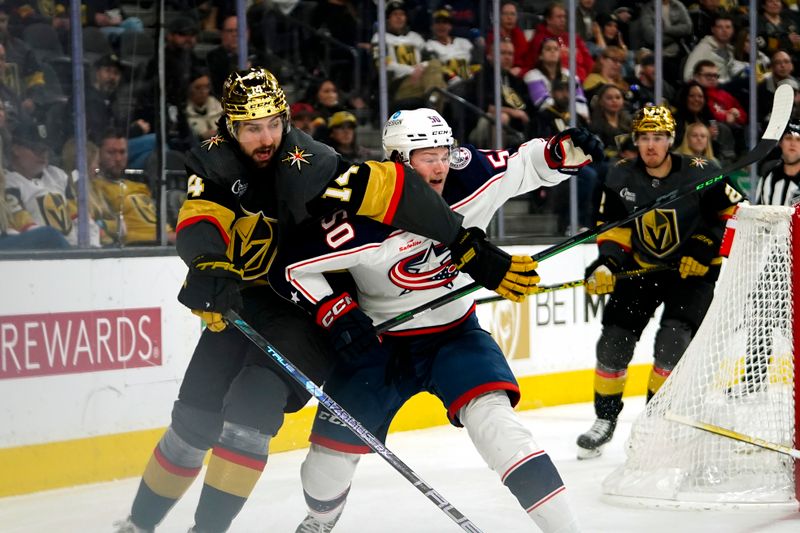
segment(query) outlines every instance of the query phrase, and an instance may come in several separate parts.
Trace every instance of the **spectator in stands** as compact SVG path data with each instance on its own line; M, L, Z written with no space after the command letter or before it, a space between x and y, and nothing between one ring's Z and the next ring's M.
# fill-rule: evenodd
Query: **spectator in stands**
M28 122L21 122L13 129L8 167L9 171L6 175L6 193L14 197L19 205L32 215L33 221L39 226L49 226L59 231L72 246L76 245L78 240L76 219L77 211L75 189L67 174L61 169L49 163L49 148L47 144L47 135L44 126ZM90 246L99 246L99 227L90 220Z
M3 83L15 92L20 101L21 108L30 116L35 116L39 110L37 108L45 105L48 100L44 76L40 64L31 48L20 39L11 34L9 27L9 21L11 10L8 4L0 4L0 44L5 48L4 75Z
M4 165L0 162L0 251L9 251L39 249L65 249L71 246L60 231L50 226L43 226L37 225L32 216L20 203L17 195L9 194L6 190ZM0 144L0 153L2 153L2 144Z
M530 131L533 137L549 138L570 127L569 100L569 85L567 76L559 76L551 82L551 97L546 105L538 110L534 116ZM531 212L552 212L558 216L558 232L563 234L569 228L570 216L569 183L563 182L554 187L538 189L530 193L531 205ZM595 163L581 168L577 175L579 226L589 226L591 210L590 205L592 192L597 182L598 174ZM576 127L588 127L588 121L578 114Z
M780 0L762 0L757 20L758 49L770 56L781 48L791 54L794 62L800 55L800 34L798 34L798 24L794 15L786 9Z
M514 46L515 53L513 65L511 71L513 74L519 76L529 69L527 66L528 41L522 29L518 24L518 3L513 0L502 0L500 7L500 42L510 40ZM486 55L490 57L493 53L494 34L491 28L486 37Z
M558 39L561 51L561 63L564 68L569 68L569 39L567 31L567 13L562 3L558 2L550 3L544 13L545 22L538 25L531 40L526 57L525 71L531 68L540 54L542 43L544 39L549 37ZM581 80L585 80L592 70L594 62L584 41L576 35L576 73Z
M713 118L718 121L727 124L732 128L742 128L747 122L747 113L739 102L729 93L718 86L719 74L718 68L715 63L710 60L700 60L695 65L693 72L693 80L703 86L706 95L707 105L711 112Z
M554 80L569 77L569 70L561 66L560 53L560 44L556 38L546 38L542 43L540 55L533 68L526 73L523 78L528 88L528 94L535 108L541 109L552 104L553 100L551 92L551 87ZM579 80L575 77L576 113L587 121L589 116L588 104Z
M637 69L638 75L629 81L629 86L631 95L629 101L633 111L640 109L646 105L650 105L657 102L655 100L655 57L650 51L646 51L637 55L639 58ZM662 102L658 102L660 105L664 100L668 104L674 102L675 94L675 90L671 84L666 80L662 80Z
M512 73L514 58L514 46L511 40L500 42L501 98L501 120L504 125L512 129L512 133L504 129L504 139L500 145L507 148L516 147L529 138L528 129L533 106L529 99L527 87L524 81ZM491 115L495 114L494 97L494 68L492 64L493 56L487 56L487 63L475 77L475 81L485 97L483 109ZM494 125L487 118L482 116L469 136L469 142L477 146L498 146L495 142ZM474 96L472 102L479 101Z
M789 79L797 80L793 75L793 63L792 56L784 50L778 50L771 56L770 65L770 70L765 76L763 80L757 85L757 105L759 112L763 112L767 110L771 109L775 91L779 83L784 80Z
M210 74L213 95L219 98L222 96L222 90L223 84L227 76L234 70L238 69L238 18L235 16L230 16L224 19L219 31L220 33L220 45L211 50L206 56L206 60ZM249 31L248 29L247 41L249 42Z
M121 131L109 130L103 135L99 146L98 169L93 187L97 188L112 212L119 215L122 236L121 241L125 244L156 244L158 222L154 200L149 188L146 184L124 177L128 159L126 137ZM168 230L169 241L174 243L174 232Z
M715 157L711 140L711 136L709 128L703 122L695 122L687 125L684 137L676 152L693 157L698 157L719 164L719 162Z
M425 47L425 41L420 34L408 29L404 2L394 0L386 3L386 54L387 70L391 76L390 89L390 98L393 102L392 107L418 107L425 103L425 98L433 87L443 88L446 86L441 63L436 59L422 62L422 52ZM378 38L377 32L371 40L374 58L379 59Z
M590 101L603 85L612 84L616 86L621 90L623 95L627 94L629 89L629 85L624 79L622 73L627 54L624 50L614 45L609 45L603 50L595 63L592 71L585 79L583 86L586 96Z
M85 18L87 26L93 26L97 27L114 42L122 32L142 32L144 27L142 20L137 17L130 17L125 14L120 2L112 1L95 0L86 2L86 13Z
M684 81L691 79L695 65L701 60L710 60L717 66L719 74L718 83L724 85L730 82L733 76L738 72L743 69L744 65L737 65L734 48L732 42L734 34L734 24L733 17L726 13L721 13L716 16L711 29L711 34L701 39L694 47L688 56L684 65L683 76Z
M657 1L663 14L662 18L663 30L662 34L663 44L662 53L664 79L680 79L681 72L680 67L681 62L686 56L688 46L685 42L692 36L692 28L690 16L684 4L678 0L650 0L642 6L639 20L641 32L639 47L643 46L653 50L655 43L655 6Z
M698 0L698 2L687 6L693 29L693 36L691 42L692 46L713 32L711 30L718 15L724 13L729 13L722 8L720 0Z
M325 78L310 86L303 101L311 106L314 112L314 118L311 125L314 137L318 139L323 139L327 137L327 122L333 114L340 111L347 110L347 108L340 100L340 94L338 88L333 80Z
M312 136L314 136L316 114L312 106L305 102L296 102L290 106L290 112L292 127L299 129Z
M475 46L484 50L486 44L479 29L480 19L478 7L473 0L441 0L436 9L448 9L451 14L453 27L452 36L465 38L471 41ZM483 52L477 54L477 57L483 57ZM502 3L501 5L501 14L502 12Z
M433 13L432 38L426 41L425 50L428 54L441 62L444 74L449 85L468 79L481 67L475 59L473 44L467 39L450 35L453 27L451 12L447 8L438 10Z
M32 101L28 101L23 107L23 102L20 98L18 92L10 86L6 84L8 66L6 62L6 53L4 45L0 44L0 100L3 104L4 118L10 126L22 120L30 120L31 118L25 108L31 109Z
M327 122L328 138L326 142L344 157L352 163L359 164L369 160L381 160L384 153L380 150L373 150L360 145L357 141L356 131L357 121L356 116L347 111L340 111L333 114Z
M696 122L701 122L708 127L715 153L720 160L729 161L736 158L735 143L731 129L725 124L715 120L707 104L705 88L695 80L689 82L678 92L675 101L676 112L674 116L676 123L676 132L675 143L681 144L687 125Z
M208 139L217 134L217 123L223 113L222 105L218 99L211 94L211 81L207 69L197 69L193 75L188 91L188 96L185 111L188 122L194 134L200 141Z
M601 139L605 146L605 155L608 160L612 160L618 156L618 147L616 141L616 136L628 134L631 129L631 117L624 107L624 95L618 86L611 84L602 85L590 102L592 113L589 129ZM601 182L605 174L600 175Z
M750 41L749 28L743 27L736 32L733 45L734 47L734 58L737 60L732 75L734 78L739 77L747 78L749 73L750 51ZM769 72L770 58L757 48L756 53L756 79L757 83L761 83L765 75Z
M595 35L592 42L587 44L592 55L595 59L607 46L616 46L623 50L626 54L626 60L624 64L624 72L626 73L632 70L633 65L630 59L631 54L618 27L618 21L615 15L602 13L597 16L597 20L594 27L595 31Z

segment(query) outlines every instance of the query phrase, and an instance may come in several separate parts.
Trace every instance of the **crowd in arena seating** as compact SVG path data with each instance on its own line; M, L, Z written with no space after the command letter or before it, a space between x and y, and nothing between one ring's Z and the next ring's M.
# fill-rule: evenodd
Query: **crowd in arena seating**
M625 148L634 111L655 100L655 1L577 0L574 73L570 73L566 3L530 0L500 2L500 50L502 139L497 143L494 124L494 40L489 13L478 12L481 3L468 1L388 0L385 11L389 110L434 107L449 121L459 142L514 148L529 138L549 136L569 126L569 81L575 82L576 119L604 140L608 161L588 167L578 176L580 225L588 225L592 192ZM157 16L158 2L85 1L82 16L91 247L157 243L159 223L170 237L181 195L169 194L167 221L158 220L156 206L163 188L182 189L180 154L216 133L223 79L238 65L238 28L234 2L167 0L164 21ZM0 2L0 135L3 175L0 186L0 250L32 246L55 248L76 244L77 178L74 135L71 43L68 2ZM679 126L674 149L725 163L746 148L750 75L757 76L758 122L765 123L775 88L788 83L800 96L800 82L793 76L793 63L800 58L800 13L797 0L760 0L757 17L756 70L750 69L747 0L658 0L663 18L663 98L673 109ZM355 161L381 158L378 107L378 44L376 3L370 0L286 0L251 2L247 14L247 63L272 69L291 98L292 123ZM568 227L567 185L530 197L530 211L557 214L559 233ZM167 176L159 176L157 150L161 133L170 152ZM19 237L42 226L57 230L39 239ZM164 25L164 65L158 64L158 35ZM162 110L159 104L162 92L167 106Z

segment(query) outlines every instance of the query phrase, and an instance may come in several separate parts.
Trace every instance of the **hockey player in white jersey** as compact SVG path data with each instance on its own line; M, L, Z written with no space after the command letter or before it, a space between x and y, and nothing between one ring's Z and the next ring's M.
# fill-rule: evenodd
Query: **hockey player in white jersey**
M381 343L372 326L471 282L459 274L443 246L429 239L337 213L292 238L291 257L283 256L285 279L271 279L274 288L307 309L328 333L333 347L341 354L341 360L324 390L379 439L385 439L391 420L407 399L423 390L440 398L453 425L465 428L486 463L497 473L535 523L545 532L573 532L579 529L557 469L513 411L521 393L499 346L477 322L474 299L462 298L384 333ZM395 113L385 125L383 139L385 152L392 160L412 166L445 200L474 226L486 228L496 210L508 199L540 187L556 185L594 158L602 158L602 143L585 130L569 129L547 141L536 139L522 145L517 152L476 150L471 145L453 149L451 129L435 110L420 109ZM325 409L319 408L314 423L309 454L303 464L301 476L309 512L296 531L300 533L331 531L342 512L358 460L371 450ZM357 299L333 289L323 272L349 270L357 287Z

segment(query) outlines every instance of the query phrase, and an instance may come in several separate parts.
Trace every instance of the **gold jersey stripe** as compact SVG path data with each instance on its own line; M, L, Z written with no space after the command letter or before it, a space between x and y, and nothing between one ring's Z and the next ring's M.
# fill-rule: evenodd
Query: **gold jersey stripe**
M597 245L605 241L611 241L617 243L627 250L630 250L632 246L632 229L630 228L617 227L606 231L600 234L597 239Z
M236 215L233 211L215 202L204 200L187 199L182 206L179 212L176 231L179 231L185 227L202 220L210 222L217 226L221 233L226 243L230 242L230 229Z
M371 161L364 164L369 167L369 178L363 200L357 214L368 217L380 222L390 223L396 209L403 184L403 174L402 167L392 162L379 163Z

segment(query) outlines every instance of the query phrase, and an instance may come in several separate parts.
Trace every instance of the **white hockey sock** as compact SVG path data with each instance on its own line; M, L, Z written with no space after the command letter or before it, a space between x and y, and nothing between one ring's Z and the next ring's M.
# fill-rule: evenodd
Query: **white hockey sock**
M531 433L521 422L514 412L506 393L501 391L492 391L473 399L462 408L458 414L477 450L490 468L499 474L502 481L511 491L534 522L546 533L563 533L579 531L577 519L566 496L562 480L547 453L536 444Z
M305 497L310 514L322 522L326 523L335 521L343 509L354 473L361 456L334 450L312 443L308 454L301 467L301 479Z

